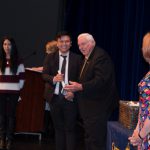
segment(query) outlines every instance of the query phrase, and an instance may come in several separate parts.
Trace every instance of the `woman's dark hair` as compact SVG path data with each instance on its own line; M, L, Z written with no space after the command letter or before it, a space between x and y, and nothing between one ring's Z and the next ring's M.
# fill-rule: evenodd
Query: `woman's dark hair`
M3 47L3 44L5 40L9 40L11 44L10 59L10 71L14 74L18 73L17 72L18 64L18 51L15 41L12 37L5 36L5 38L4 36L1 43L0 56L0 69L3 74L5 72L6 64L6 54Z

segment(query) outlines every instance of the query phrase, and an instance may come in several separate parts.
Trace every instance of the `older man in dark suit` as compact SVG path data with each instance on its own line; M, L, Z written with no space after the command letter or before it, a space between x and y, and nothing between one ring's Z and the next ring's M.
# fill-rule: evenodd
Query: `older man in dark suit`
M56 38L59 51L53 53L48 55L45 60L43 70L43 78L47 85L46 87L46 91L47 99L52 100L50 101L49 101L51 112L55 130L55 134L56 150L74 150L76 149L75 134L75 129L77 113L77 103L75 99L74 98L74 93L72 92L67 92L63 90L64 85L68 84L68 80L73 80L77 81L79 74L79 73L81 58L79 55L75 54L70 51L71 43L71 38L68 32L63 31L58 34ZM51 99L51 93L53 91L53 95ZM49 87L52 86L53 90Z
M105 150L106 138L107 121L113 109L116 105L118 102L118 97L116 88L114 68L113 64L110 58L106 52L102 49L96 46L93 36L87 33L83 33L78 36L78 45L81 52L85 57L85 62L84 60L83 66L81 70L79 79L79 83L71 81L70 82L71 85L64 86L67 91L77 92L78 94L78 101L79 109L81 117L83 120L85 131L85 141L87 150Z

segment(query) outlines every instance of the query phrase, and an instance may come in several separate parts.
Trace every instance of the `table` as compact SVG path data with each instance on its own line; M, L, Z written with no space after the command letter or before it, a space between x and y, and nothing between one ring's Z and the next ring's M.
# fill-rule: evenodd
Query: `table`
M116 121L109 121L107 124L107 150L112 150L112 144L114 141L115 146L121 150L125 150L126 147L129 141L128 142L128 137L132 135L133 131L134 130L130 130L124 127L123 125ZM131 144L130 146L130 150L135 150L135 146L134 148Z
M23 89L21 92L21 102L20 100L17 107L16 122L16 134L30 134L37 135L39 136L39 140L41 140L41 131L43 131L44 113L45 102L43 97L44 89L44 82L42 78L42 74L39 72L34 71L27 69L26 68L25 77L25 84Z

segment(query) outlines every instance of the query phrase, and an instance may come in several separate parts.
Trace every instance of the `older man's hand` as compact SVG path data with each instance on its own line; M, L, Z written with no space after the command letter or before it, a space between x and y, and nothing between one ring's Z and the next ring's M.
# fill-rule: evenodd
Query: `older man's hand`
M64 89L67 91L74 92L78 91L82 91L83 89L82 84L81 84L77 82L69 81L70 84L65 86Z

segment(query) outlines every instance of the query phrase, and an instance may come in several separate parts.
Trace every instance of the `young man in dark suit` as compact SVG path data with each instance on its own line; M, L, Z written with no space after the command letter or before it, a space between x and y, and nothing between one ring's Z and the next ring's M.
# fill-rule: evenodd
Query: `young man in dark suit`
M85 57L85 62L84 60L83 66L80 73L79 82L74 82L70 81L71 86L70 84L65 86L65 90L74 92L78 91L77 94L77 99L79 107L79 111L82 119L83 119L83 122L85 130L85 137L86 149L89 150L105 150L106 148L106 137L107 121L113 109L118 103L118 96L116 88L114 68L113 64L110 58L106 52L102 49L96 46L95 40L94 40L93 36L87 33L83 33L78 36L78 45L81 52Z
M55 134L56 150L74 150L76 149L75 130L77 115L77 103L74 97L74 93L69 91L67 92L63 90L64 85L69 84L69 80L73 80L77 81L79 74L81 58L79 55L75 54L70 51L71 43L71 39L70 34L64 31L59 33L58 34L56 38L57 42L57 46L59 50L47 56L44 62L43 71L43 78L47 85L46 92L45 94L47 95L47 100L49 100L50 108L55 130ZM53 87L53 89L48 87Z

